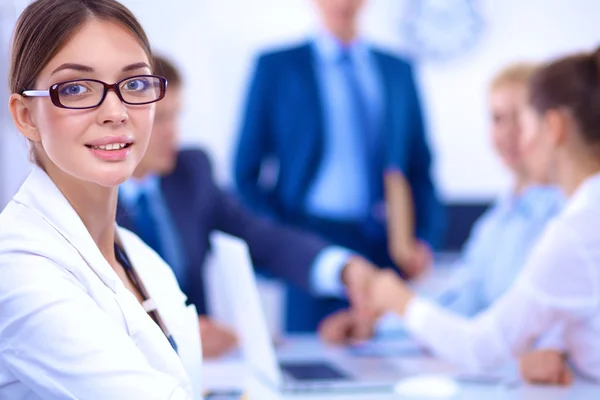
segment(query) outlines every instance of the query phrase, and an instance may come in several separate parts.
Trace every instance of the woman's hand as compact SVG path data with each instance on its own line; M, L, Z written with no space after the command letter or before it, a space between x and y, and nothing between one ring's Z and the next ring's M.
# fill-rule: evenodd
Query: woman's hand
M411 242L411 245L404 249L399 251L394 257L394 261L406 275L408 279L413 279L418 277L428 271L433 264L433 255L431 250L427 243L417 239Z
M573 374L566 362L565 355L555 350L537 350L525 354L520 360L520 372L522 377L526 382L534 384L545 384L567 386L571 384L573 379Z
M371 283L370 294L370 304L376 314L380 315L387 312L394 312L400 316L404 315L406 308L410 301L414 296L413 292L399 276L396 272L388 269L378 273Z

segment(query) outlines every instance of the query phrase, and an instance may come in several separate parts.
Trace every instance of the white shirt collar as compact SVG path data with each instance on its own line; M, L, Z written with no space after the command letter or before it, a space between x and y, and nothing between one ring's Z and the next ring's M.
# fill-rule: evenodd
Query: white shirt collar
M569 214L589 206L591 202L596 207L600 206L600 172L595 174L590 176L583 181L568 200L565 207L564 213Z
M349 44L344 45L332 34L324 28L320 28L315 34L313 38L318 55L321 61L333 63L338 62L340 59L344 48L348 50L353 60L360 60L366 58L369 53L369 48L365 41L360 36L356 38Z
M511 214L515 212L524 214L529 217L546 219L550 214L555 213L563 207L565 200L564 196L558 187L551 185L544 185L532 184L523 189L519 194L515 193L514 189L501 195L496 204L496 207L503 212Z
M12 200L21 204L37 213L44 221L50 225L63 237L67 240L105 284L115 292L117 282L119 278L104 257L97 246L80 217L47 173L38 166L34 166L30 174Z

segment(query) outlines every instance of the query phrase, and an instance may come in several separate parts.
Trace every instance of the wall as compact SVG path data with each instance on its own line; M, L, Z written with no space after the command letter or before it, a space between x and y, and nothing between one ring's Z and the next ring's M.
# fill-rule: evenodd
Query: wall
M532 0L525 2L517 0L472 0L484 17L484 29L475 47L458 57L444 62L424 61L419 63L418 74L429 125L430 141L437 154L434 172L443 196L447 201L473 201L489 199L508 185L508 178L496 161L488 142L485 103L485 85L499 66L518 59L543 60L568 51L590 49L600 42L596 16L600 14L600 2L593 0ZM212 154L218 179L224 184L231 183L231 154L235 141L240 109L254 55L262 49L298 40L306 36L315 26L311 0L126 0L122 0L140 18L156 48L176 60L183 70L189 86L182 141L185 145L204 145ZM363 20L366 36L385 47L400 51L407 48L401 27L408 6L416 4L416 0L371 0ZM23 142L7 121L5 107L1 106L0 113L2 134L0 138L0 206L15 189L29 167L26 160ZM10 29L3 18L0 28L0 73L6 64L8 37ZM1 0L0 9L6 10L12 3L17 11L27 4L25 0ZM6 79L0 79L0 93L4 92ZM468 0L446 0L460 3Z
M15 130L7 108L8 99L7 76L10 38L13 24L17 17L20 3L3 0L0 3L0 123L0 211L17 189L31 168L27 158L27 144L20 134Z
M498 67L516 60L544 60L569 51L588 49L600 43L600 34L595 16L600 14L600 2L592 0L532 0L525 2L517 0L474 0L484 19L483 31L475 47L457 58L442 62L425 61L419 64L418 71L430 130L430 139L437 155L435 171L443 197L449 201L473 201L490 199L508 185L508 178L494 157L488 142L485 104L487 83ZM139 14L158 47L178 60L185 70L190 87L183 140L187 144L201 144L209 148L213 156L219 181L226 184L231 183L231 152L235 142L240 107L254 55L260 50L305 37L315 26L311 0L204 0L196 2L174 1L175 5L194 4L189 18L180 20L169 29L160 29L175 16L173 9L140 7ZM365 14L363 24L368 37L385 47L402 51L406 46L401 27L410 0L371 0ZM166 13L168 20L160 18Z

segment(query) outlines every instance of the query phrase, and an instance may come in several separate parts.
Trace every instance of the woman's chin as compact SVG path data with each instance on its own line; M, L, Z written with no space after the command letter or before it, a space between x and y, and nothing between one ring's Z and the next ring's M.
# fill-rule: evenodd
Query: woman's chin
M118 186L131 178L136 168L138 167L139 161L132 157L119 162L103 163L95 172L98 184L108 187Z
M94 177L93 181L99 185L107 188L116 187L128 180L132 176L133 172L133 168L122 168L120 169L116 169L112 171L106 171L105 173L101 173Z

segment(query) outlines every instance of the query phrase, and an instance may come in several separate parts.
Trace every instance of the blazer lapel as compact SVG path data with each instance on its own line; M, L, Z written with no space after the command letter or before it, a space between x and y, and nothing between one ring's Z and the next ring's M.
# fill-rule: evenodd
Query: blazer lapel
M185 187L185 185L178 185L177 178L178 178L177 174L173 174L160 178L160 188L167 210L170 214L174 227L178 233L185 233L186 221L190 216L190 210L181 206L181 200L182 196L192 196L192 190L188 193L179 193L178 188L181 187ZM183 240L183 237L178 239Z
M311 155L311 161L307 163L308 167L307 172L301 181L300 187L310 187L321 165L324 149L326 145L326 139L324 123L324 119L323 100L317 76L317 63L314 45L312 42L308 42L305 46L301 47L298 53L297 61L307 95L309 109L305 111L307 115L314 115L316 120L317 128L314 132L314 150ZM302 134L308 134L311 132L305 132Z
M380 138L378 141L378 146L377 153L381 155L382 169L389 161L386 150L390 145L390 132L392 132L393 120L393 114L392 110L394 106L393 103L393 86L392 77L384 59L377 51L372 50L372 54L374 58L377 69L381 93L381 103Z
M307 94L310 101L309 104L313 105L314 109L310 110L317 118L322 132L323 130L323 101L320 88L317 77L317 70L316 50L313 43L309 43L302 47L299 53L299 59L300 69L303 74L303 79L306 85Z

